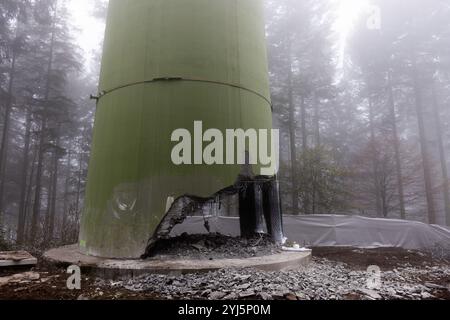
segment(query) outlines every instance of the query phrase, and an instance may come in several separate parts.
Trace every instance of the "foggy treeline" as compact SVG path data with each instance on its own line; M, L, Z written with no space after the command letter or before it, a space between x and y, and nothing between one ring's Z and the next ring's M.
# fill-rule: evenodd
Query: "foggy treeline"
M401 218L450 225L450 211L448 167L450 143L450 5L440 0L373 0L373 4L381 8L381 28L373 30L367 27L368 14L363 13L346 39L345 51L342 51L342 38L334 26L340 5L338 0L266 0L267 38L275 124L282 132L281 169L280 176L284 214L357 214L374 217ZM51 245L76 242L84 195L95 106L88 96L96 92L101 52L100 46L88 59L80 47L65 0L0 0L0 248L4 242L47 247ZM91 15L105 21L106 1L92 1Z
M268 2L267 27L272 90L276 122L283 132L283 157L281 179L285 212L299 212L303 214L348 213L379 217L412 219L433 223L450 224L450 211L448 169L450 118L450 5L441 0L375 0L371 3L381 9L381 29L370 29L367 22L372 12L362 14L348 37L343 58L339 57L339 39L333 30L338 1L275 0Z
M76 242L78 234L78 223L80 216L86 179L95 105L89 98L90 93L96 92L98 70L86 70L87 61L75 39L71 18L64 1L48 0L0 0L0 85L1 119L0 182L0 221L3 239L23 244L51 246L54 242L63 243Z

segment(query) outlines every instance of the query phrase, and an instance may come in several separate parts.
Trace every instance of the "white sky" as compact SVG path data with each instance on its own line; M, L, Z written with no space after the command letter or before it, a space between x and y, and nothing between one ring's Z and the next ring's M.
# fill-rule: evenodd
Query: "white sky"
M80 29L80 31L77 36L80 47L85 51L86 63L88 67L91 61L92 53L93 50L97 50L104 35L104 26L99 20L92 16L94 1L90 0L67 0L69 4L69 9L73 19L72 23L76 27ZM368 7L368 0L333 0L340 3L339 15L334 28L340 33L340 46L341 64L345 48L345 42L358 15Z
M92 54L93 50L99 50L101 42L104 36L104 24L99 19L95 18L92 14L94 6L94 1L90 0L67 0L68 4L68 8L72 18L72 24L80 31L76 33L79 46L85 51L85 61L88 68L91 62Z
M350 35L353 26L360 14L369 8L368 0L333 0L339 2L339 9L338 18L336 22L335 27L336 31L340 33L340 42L339 55L340 53L339 67L342 67L344 62L344 57L348 36Z

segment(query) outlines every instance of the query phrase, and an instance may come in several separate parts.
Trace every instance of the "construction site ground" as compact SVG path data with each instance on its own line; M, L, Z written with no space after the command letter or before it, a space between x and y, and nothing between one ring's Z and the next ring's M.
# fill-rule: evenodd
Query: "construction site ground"
M248 269L242 270L229 269L205 273L183 275L179 274L160 275L154 274L143 275L138 278L119 281L98 278L88 275L82 275L81 290L68 290L66 281L70 276L65 269L55 267L37 256L39 263L35 268L7 269L0 270L0 300L149 300L171 300L175 299L216 300L318 300L326 299L341 300L367 299L372 300L450 300L450 262L447 257L436 254L392 248L374 249L332 248L313 248L313 263L297 270L269 272ZM371 266L377 266L381 271L374 280L380 282L374 287L370 285L372 274L367 270Z

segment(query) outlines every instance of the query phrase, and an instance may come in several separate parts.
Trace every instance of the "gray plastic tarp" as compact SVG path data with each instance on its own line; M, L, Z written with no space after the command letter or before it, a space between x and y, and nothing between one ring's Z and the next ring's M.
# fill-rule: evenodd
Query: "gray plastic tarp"
M394 247L420 250L433 248L437 246L450 249L450 230L444 227L425 224L420 222L388 219L378 219L355 216L315 215L307 216L284 216L284 230L287 238L300 244L316 247L331 246L347 246L359 248ZM239 236L239 218L218 217L209 219L212 232L219 232L226 235ZM185 232L192 234L199 233L206 233L204 226L204 217L190 217L181 225L176 226L171 235L177 236Z

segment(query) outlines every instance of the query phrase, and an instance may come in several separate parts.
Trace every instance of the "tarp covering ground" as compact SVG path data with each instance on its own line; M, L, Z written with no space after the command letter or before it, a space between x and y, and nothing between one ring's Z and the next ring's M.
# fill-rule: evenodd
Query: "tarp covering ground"
M424 224L420 222L389 219L379 219L356 216L315 215L307 216L284 216L284 228L286 237L291 241L304 245L315 247L337 246L361 248L394 247L415 250L431 249L437 247L450 249L450 229L441 226ZM233 236L239 236L239 218L214 217L208 219L211 231ZM190 234L206 233L204 217L190 217L181 225L176 226L172 233L173 237L186 232Z

